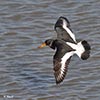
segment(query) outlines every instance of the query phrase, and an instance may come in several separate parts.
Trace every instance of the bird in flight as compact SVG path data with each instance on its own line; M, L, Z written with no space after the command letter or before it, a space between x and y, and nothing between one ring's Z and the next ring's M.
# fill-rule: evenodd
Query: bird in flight
M56 49L55 55L53 57L54 74L56 82L56 84L60 84L64 79L66 75L68 68L69 62L70 64L71 57L75 54L79 56L79 58L81 58L83 60L87 60L89 58L90 54L90 52L91 48L89 44L86 40L83 40L79 42L78 43L73 32L71 29L70 24L67 18L61 16L61 18L60 16L55 24L54 29L56 31L57 35L56 39L49 39L47 40L38 47L38 48L42 48L46 46L49 46L50 48L55 50Z

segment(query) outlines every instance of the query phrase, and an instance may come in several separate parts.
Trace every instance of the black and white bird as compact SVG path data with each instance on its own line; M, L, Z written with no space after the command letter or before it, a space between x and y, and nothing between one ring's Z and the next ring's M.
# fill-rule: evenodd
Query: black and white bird
M53 57L54 72L56 83L57 84L61 83L64 79L66 75L69 63L70 63L70 60L73 55L76 54L83 60L85 60L89 58L90 54L90 49L91 49L89 44L88 42L84 40L79 42L77 42L75 36L72 31L70 27L70 24L67 18L61 16L57 21L54 27L54 28L57 33L57 38L55 39L49 39L47 40L38 47L41 48L47 45L48 46L53 49L56 49L56 52L54 56Z
M54 28L57 33L57 38L62 40L66 42L66 44L70 46L71 47L76 50L75 52L81 59L85 60L89 58L90 54L90 48L91 50L90 46L87 41L83 40L84 41L77 42L75 36L70 27L70 24L67 18L63 17L60 17L57 21Z

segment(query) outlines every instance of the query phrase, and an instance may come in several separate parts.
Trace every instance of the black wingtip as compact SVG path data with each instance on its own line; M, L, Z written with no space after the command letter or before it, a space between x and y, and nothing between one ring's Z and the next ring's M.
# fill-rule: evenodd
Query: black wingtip
M63 83L64 77L63 79L57 80L56 79L56 84L59 85L62 81Z
M66 21L67 23L67 27L70 27L70 23L68 19L65 17L61 16L60 15L59 20L62 19Z
M70 23L68 19L66 17L62 16L60 16L59 19L64 19L69 23Z
M59 83L63 82L64 79L66 75L67 69L64 70L66 71L64 71L62 76L60 77L59 75L55 75L56 84L61 84ZM56 72L56 74L57 74L57 73ZM58 74L59 74L59 73L58 72Z
M56 31L56 27L62 27L63 23L63 20L65 20L67 24L66 23L67 27L70 27L70 23L68 19L66 17L60 16L55 24L54 28Z

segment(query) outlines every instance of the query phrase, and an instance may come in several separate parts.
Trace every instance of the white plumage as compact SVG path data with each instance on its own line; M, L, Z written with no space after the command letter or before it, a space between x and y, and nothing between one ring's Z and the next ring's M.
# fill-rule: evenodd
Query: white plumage
M74 51L70 51L72 52L67 52L61 59L61 71L60 76L62 76L64 72L64 70L66 66L66 62L74 53Z
M66 44L73 48L74 49L75 49L74 53L76 54L81 58L82 53L85 51L85 50L81 42L81 40L79 43L75 44L70 42L66 42Z
M63 22L63 27L73 40L76 42L75 36L72 32L67 26L67 23L64 19Z

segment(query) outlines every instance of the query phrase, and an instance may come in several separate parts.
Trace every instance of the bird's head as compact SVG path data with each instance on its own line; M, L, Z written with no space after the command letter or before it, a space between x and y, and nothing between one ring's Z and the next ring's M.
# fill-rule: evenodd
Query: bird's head
M42 48L46 46L48 46L53 49L55 49L54 42L54 40L53 39L49 39L47 40L41 44L38 48Z

